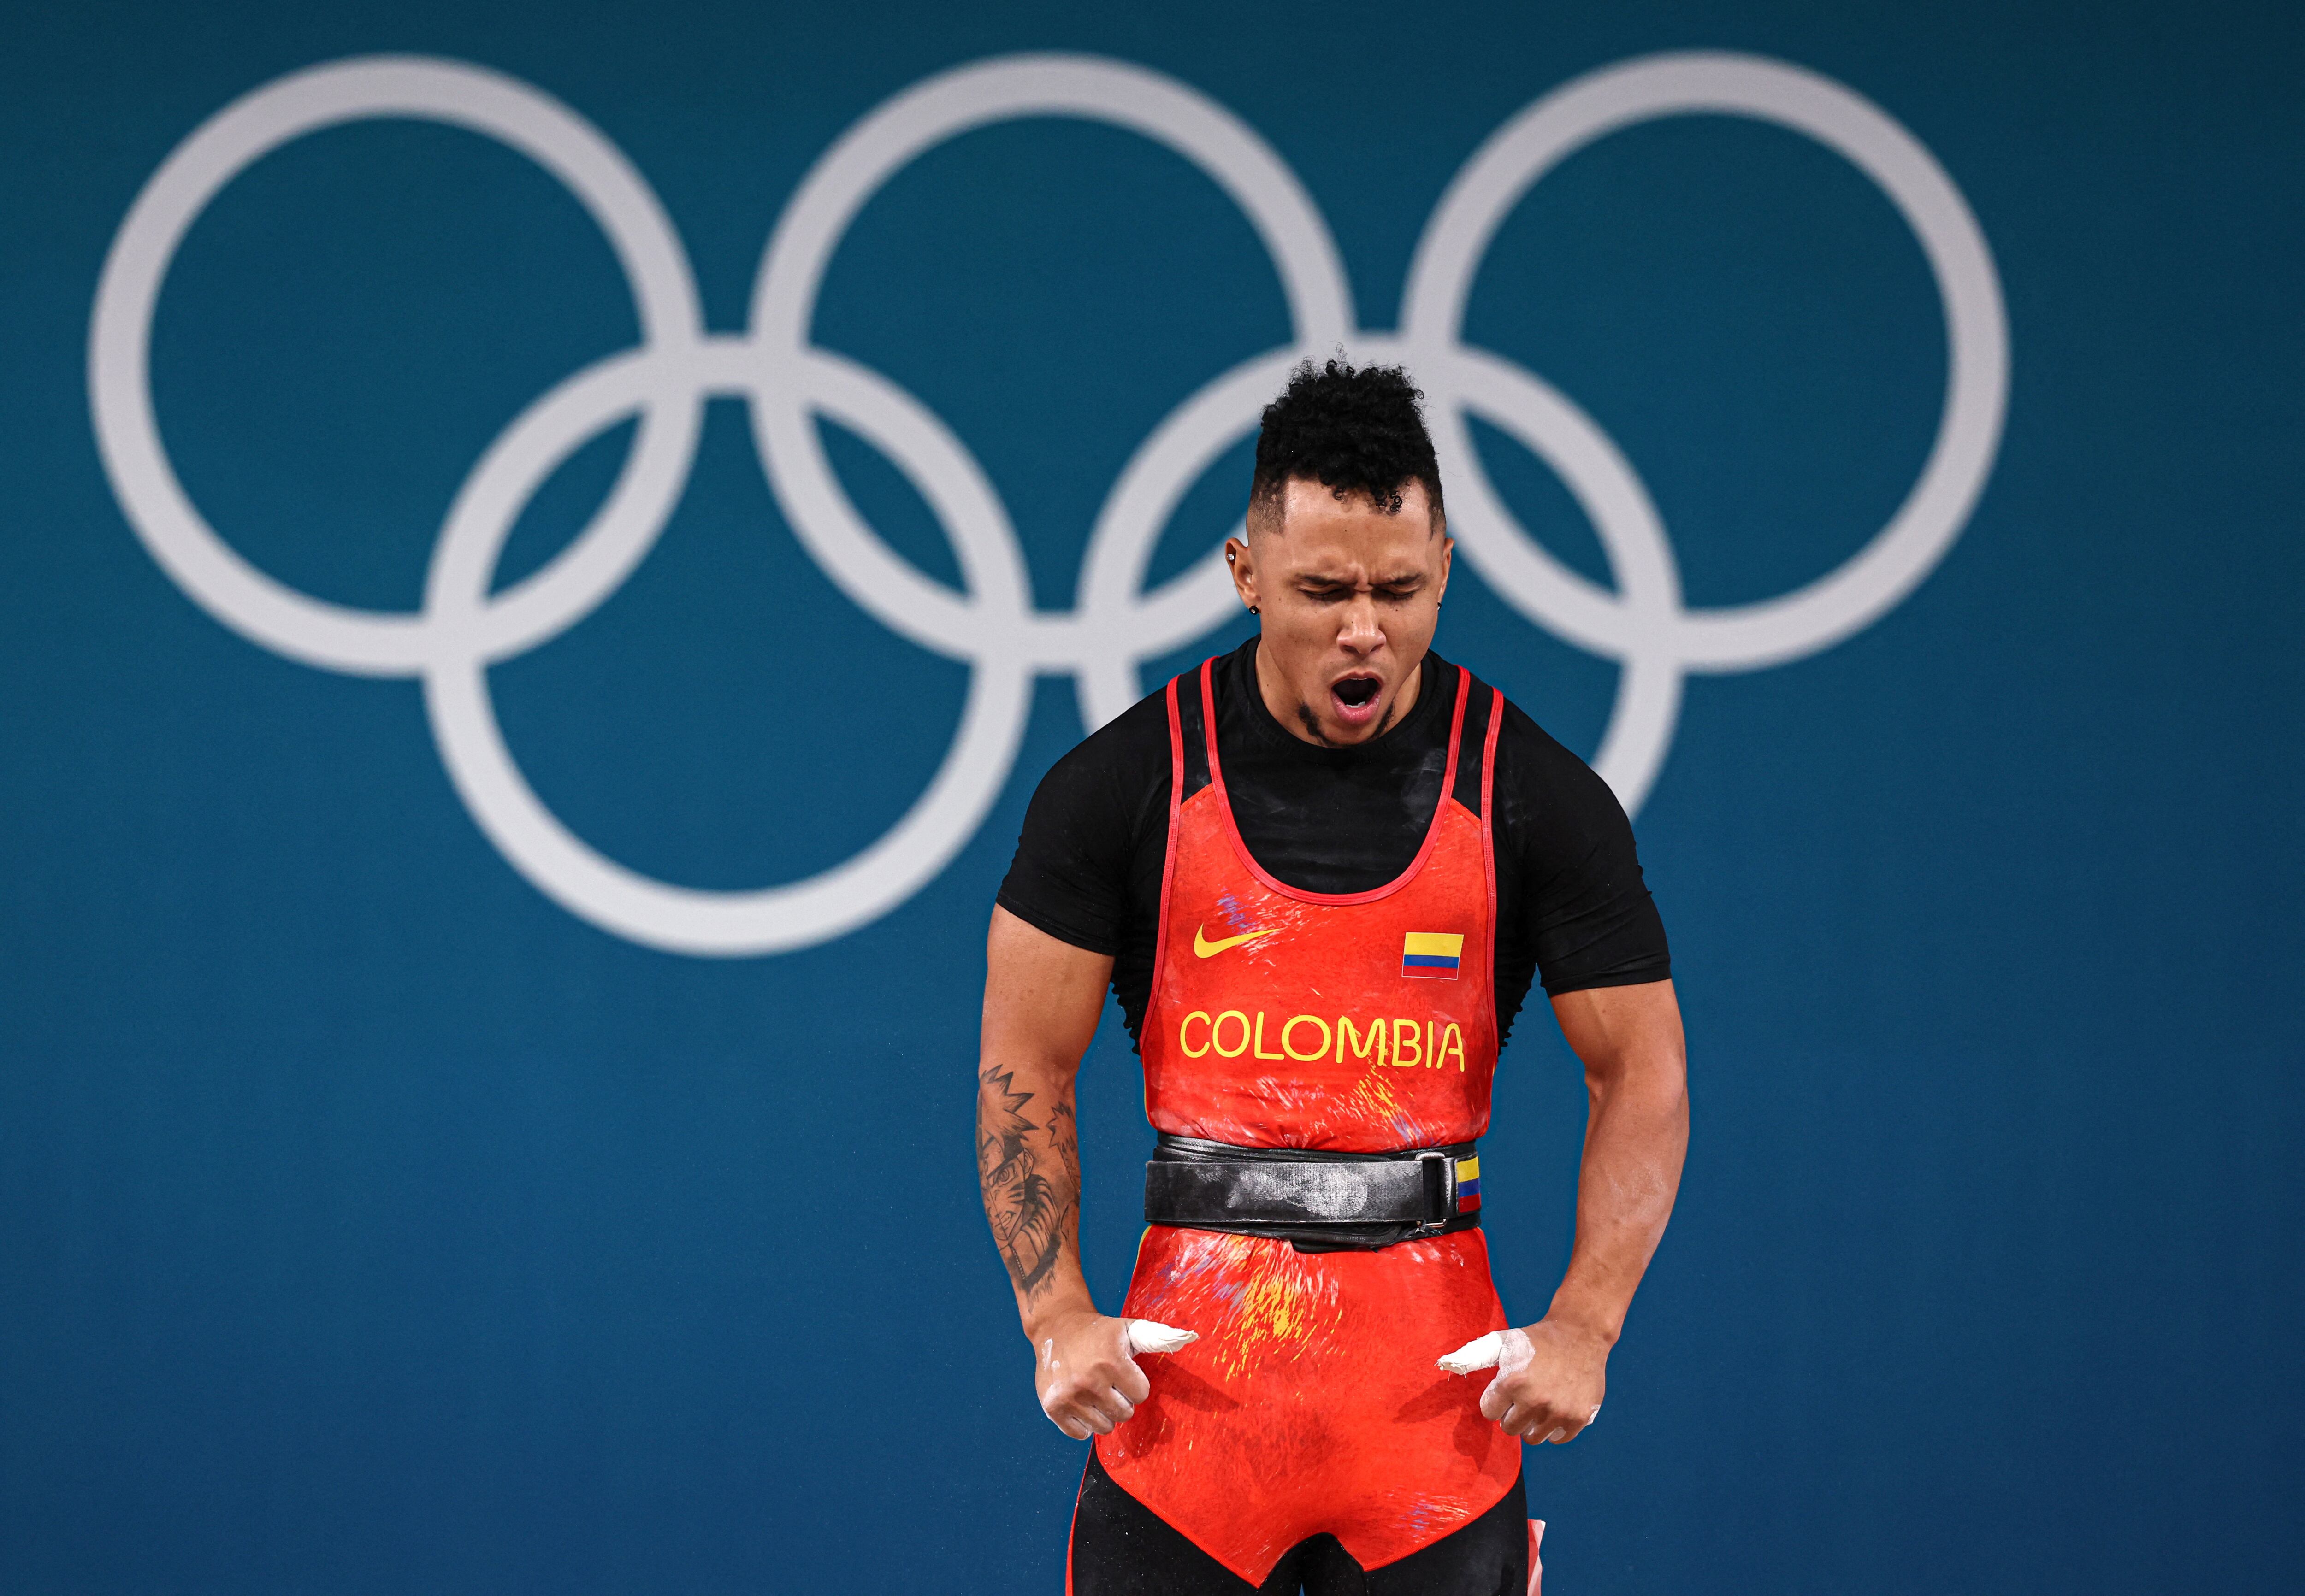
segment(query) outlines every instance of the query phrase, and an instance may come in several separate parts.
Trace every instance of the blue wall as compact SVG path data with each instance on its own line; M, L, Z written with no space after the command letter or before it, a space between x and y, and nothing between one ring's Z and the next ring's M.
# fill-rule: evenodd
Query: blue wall
M1644 5L1536 7L771 8L655 5L58 6L12 18L0 79L0 490L10 561L0 624L0 1586L12 1592L1054 1591L1080 1449L1045 1423L976 1202L968 1125L982 921L1034 779L1084 729L1075 675L1041 672L1014 763L954 856L869 925L780 953L698 957L557 904L484 834L443 768L416 681L298 663L218 624L146 552L96 446L86 363L99 274L124 216L169 152L236 97L315 63L385 50L477 63L557 97L625 154L671 217L714 332L742 329L762 246L812 162L882 100L948 67L1018 49L1093 52L1167 74L1239 115L1298 175L1335 239L1363 330L1390 331L1425 219L1484 139L1578 73L1664 49L1749 51L1825 74L1902 123L1966 197L2006 297L2009 403L1989 480L1918 587L1843 641L1766 669L1695 672L1637 822L1691 1030L1697 1133L1680 1208L1616 1357L1606 1422L1529 1464L1557 1592L2267 1592L2293 1588L2300 1555L2305 1023L2299 1020L2300 636L2305 35L2290 7ZM565 187L497 143L435 123L340 126L279 149L226 187L183 239L153 322L150 391L183 490L247 561L335 604L413 611L445 514L474 463L532 400L637 335L619 264ZM1773 599L1850 559L1896 509L1930 449L1949 365L1931 268L1881 190L1815 142L1746 117L1652 121L1576 153L1512 210L1482 261L1465 333L1580 405L1646 485L1692 609ZM593 614L488 673L506 740L540 800L594 850L655 879L718 890L804 879L872 845L935 775L972 674L852 602L803 548L764 477L742 403L716 399L662 541ZM1131 453L1196 389L1291 336L1276 275L1242 213L1178 155L1112 127L1040 119L980 129L923 155L866 205L831 261L814 338L905 388L966 446L1013 520L1040 611L1070 613L1089 529ZM1508 1307L1536 1317L1565 1258L1582 1102L1576 1065L1537 1011L1502 1065L1486 1210ZM1608 728L1620 666L1550 633L1463 565L1441 641L1588 755ZM1108 1301L1127 1276L1145 1130L1116 1016L1084 1069L1087 1261ZM559 469L510 534L498 589L545 565L601 499L632 434L610 426ZM1531 453L1476 427L1497 492L1566 566L1606 585L1611 565L1574 497ZM837 427L826 447L864 518L936 582L962 567L900 470ZM1246 484L1236 445L1187 492L1151 563L1165 581L1221 536ZM1243 634L1229 620L1148 666L1146 682Z

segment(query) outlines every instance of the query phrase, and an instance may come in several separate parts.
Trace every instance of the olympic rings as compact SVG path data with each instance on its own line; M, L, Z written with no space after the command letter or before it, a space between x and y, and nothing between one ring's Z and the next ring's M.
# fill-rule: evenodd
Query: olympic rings
M1037 671L1074 674L1087 719L1101 725L1136 700L1142 663L1203 635L1234 612L1232 589L1217 550L1150 593L1144 586L1153 548L1178 502L1220 454L1249 432L1293 362L1345 347L1357 358L1407 361L1426 392L1461 546L1486 582L1531 621L1623 666L1617 706L1595 764L1631 811L1646 794L1670 743L1687 673L1758 669L1813 653L1871 624L1922 582L1964 528L1998 449L2009 376L2005 314L1989 250L1959 191L1923 146L1877 107L1829 79L1758 56L1681 52L1605 67L1544 97L1504 124L1454 179L1416 246L1397 335L1362 332L1335 242L1300 182L1253 128L1188 86L1130 63L1064 54L1004 56L951 70L898 94L851 127L804 178L764 250L745 334L707 335L685 250L649 185L598 129L534 87L463 62L368 56L288 73L224 108L172 151L133 202L106 259L89 333L93 429L115 497L154 560L195 602L254 643L320 669L421 678L436 743L460 795L491 842L540 891L603 930L668 951L729 956L790 950L827 941L893 910L938 874L980 826L1012 769ZM242 559L204 520L174 474L153 414L148 358L156 302L183 237L217 192L265 153L322 128L374 117L430 120L482 133L529 157L566 184L607 235L635 294L642 344L572 375L530 405L481 456L448 511L415 613L358 611L290 590ZM1920 241L1944 304L1951 361L1938 436L1919 479L1889 523L1838 570L1781 598L1722 609L1688 609L1663 522L1629 462L1587 415L1531 372L1459 341L1466 300L1497 225L1554 165L1611 131L1693 112L1758 117L1809 136L1852 162L1888 194ZM685 486L707 398L744 398L774 495L802 544L852 602L901 635L972 668L956 739L929 785L887 835L846 862L800 882L739 893L676 888L607 859L558 822L524 779L496 720L486 671L574 625L615 591L651 549ZM973 456L940 420L887 378L811 342L823 273L853 218L886 182L922 154L972 128L1036 116L1095 120L1156 140L1195 164L1239 205L1276 264L1293 341L1218 377L1158 425L1119 473L1088 538L1075 612L1038 611L1007 509ZM1616 586L1603 590L1561 565L1520 529L1484 475L1464 420L1475 413L1516 437L1557 472L1597 529ZM637 440L608 499L575 539L540 570L499 593L490 590L503 544L532 497L569 455L608 429L637 418ZM962 574L957 592L902 559L854 506L821 450L818 414L858 435L896 463L945 528Z

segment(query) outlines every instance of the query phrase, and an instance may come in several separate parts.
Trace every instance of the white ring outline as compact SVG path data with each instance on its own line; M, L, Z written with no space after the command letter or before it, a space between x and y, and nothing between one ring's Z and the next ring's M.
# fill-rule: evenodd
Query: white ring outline
M483 658L470 651L429 661L424 676L428 713L445 762L462 797L492 842L533 884L572 913L618 934L668 951L722 957L787 951L832 938L879 917L933 878L975 831L1009 773L1030 703L1031 674L1019 660L978 660L953 744L927 787L888 833L843 863L795 882L737 892L679 887L647 877L605 856L571 832L533 793L505 742L489 698ZM452 509L427 590L428 614L455 619L481 612L498 554L527 499L574 449L647 403L653 362L642 355L597 370L593 382L570 394L567 419L536 406L486 454ZM909 468L914 450L949 440L910 399L863 369L825 358L788 373L808 384L813 403ZM973 471L947 458L908 476L948 527L982 515L985 506L952 500L947 485L973 479ZM747 345L717 340L709 352L720 369L713 391L756 395Z
M941 72L897 95L854 124L810 170L784 210L756 275L750 327L764 361L777 365L809 351L813 312L824 273L852 221L885 183L923 154L965 132L1016 119L1061 118L1098 123L1136 133L1191 162L1241 208L1279 268L1295 339L1283 356L1260 356L1246 366L1258 371L1349 339L1354 319L1344 269L1325 224L1292 172L1251 127L1200 92L1137 65L1091 57L1039 55L996 58ZM1197 575L1177 579L1197 600L1190 630L1157 624L1175 606L1162 606L1144 639L1127 638L1144 564L1166 522L1101 515L1084 559L1082 613L1062 617L1033 612L1020 548L1003 522L1002 605L995 626L968 615L969 607L887 550L842 491L797 396L770 382L753 412L760 453L787 521L855 603L922 645L970 658L995 648L1016 648L1042 668L1080 669L1124 651L1133 663L1208 629L1208 566L1223 575L1213 545ZM980 573L969 570L967 586L974 597ZM1114 582L1118 572L1132 572L1139 581Z
M1672 733L1680 692L1634 693L1631 672L1747 671L1785 663L1830 647L1879 618L1922 582L1961 534L1989 474L2005 417L2008 379L2007 316L1989 250L1969 207L1933 155L1892 117L1845 86L1784 62L1723 52L1684 52L1635 60L1595 71L1548 94L1500 127L1453 180L1421 236L1403 295L1403 344L1433 403L1432 429L1440 457L1465 552L1483 578L1525 615L1586 650L1621 661L1629 675L1595 765L1630 811L1637 809L1657 776ZM1572 154L1609 133L1664 116L1710 113L1752 117L1806 135L1853 164L1887 196L1923 246L1945 313L1949 373L1938 430L1922 472L1886 526L1833 572L1776 600L1692 611L1661 589L1636 582L1612 595L1560 563L1518 525L1484 471L1450 384L1472 368L1459 337L1474 276L1502 220L1542 178ZM1567 459L1586 465L1591 444L1605 441L1596 428ZM1658 554L1672 562L1660 523ZM1620 540L1604 538L1614 564Z
M1294 361L1348 344L1359 358L1408 361L1429 394L1457 532L1488 584L1538 625L1624 666L1616 706L1595 765L1635 811L1662 767L1687 672L1758 669L1832 646L1901 601L1959 536L1989 472L2006 410L2007 329L1997 276L1967 203L1927 149L1877 106L1818 74L1759 57L1691 52L1627 61L1561 87L1512 118L1466 164L1429 220L1411 266L1399 336L1358 334L1334 240L1291 171L1246 123L1189 87L1127 62L1052 55L992 58L927 79L867 114L811 168L764 251L746 336L705 336L685 254L654 195L614 146L571 110L520 81L455 61L372 56L294 72L242 98L188 136L140 191L107 255L90 330L89 391L100 454L130 522L164 571L217 620L286 658L355 675L421 675L436 739L461 795L498 848L542 892L603 929L666 950L723 955L781 951L828 940L883 914L926 884L973 836L1013 768L1036 668L1074 673L1092 726L1135 700L1141 663L1207 632L1236 602L1216 551L1149 594L1142 590L1152 550L1185 492L1254 420ZM352 610L286 589L224 544L188 500L158 439L149 381L149 334L158 293L183 235L222 186L272 149L321 127L383 115L446 122L501 140L559 176L607 233L638 299L644 346L580 371L528 406L475 465L442 529L419 614ZM1755 116L1808 135L1851 161L1888 194L1924 246L1946 312L1950 371L1940 429L1922 473L1889 524L1833 572L1777 600L1689 612L1663 526L1632 467L1589 417L1530 372L1458 341L1474 275L1501 218L1558 162L1605 133L1655 117L1707 112ZM846 225L888 179L919 154L969 129L1024 116L1079 117L1135 131L1189 159L1239 204L1280 268L1296 337L1209 383L1157 426L1117 478L1085 549L1076 610L1038 613L1006 509L968 451L940 420L892 382L808 342L817 288ZM685 487L707 396L749 398L765 473L796 536L848 598L903 636L973 666L961 726L931 784L888 834L845 863L799 882L741 893L673 887L608 861L565 828L526 785L493 717L485 669L571 627L614 591L652 546ZM888 454L936 513L960 558L965 591L957 595L897 556L857 513L824 459L812 417L820 412ZM1611 593L1562 566L1521 530L1487 480L1463 423L1478 412L1547 461L1594 522L1619 589ZM577 446L634 415L639 437L608 499L579 535L538 573L492 596L495 559L528 497Z
M106 255L92 317L89 378L94 426L103 463L131 525L159 565L216 619L258 644L307 665L354 675L405 675L421 672L437 645L422 615L361 610L314 598L278 582L247 562L210 529L179 482L159 437L149 379L149 338L159 291L185 233L222 188L265 155L314 131L357 121L397 116L447 123L495 140L536 161L567 188L602 229L634 290L643 339L656 348L692 346L700 336L701 310L685 255L651 190L615 146L569 108L521 81L463 63L383 55L302 69L251 92L212 116L174 150L138 195ZM651 405L612 494L583 531L543 568L489 601L482 640L492 659L526 651L574 624L623 582L653 540L651 502L666 482L685 480L700 418L691 405L667 416Z

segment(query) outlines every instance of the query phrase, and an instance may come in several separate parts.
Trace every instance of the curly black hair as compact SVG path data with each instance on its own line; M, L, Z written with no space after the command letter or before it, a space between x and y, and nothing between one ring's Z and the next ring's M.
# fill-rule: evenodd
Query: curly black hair
M1289 478L1316 480L1341 499L1364 493L1389 515L1399 511L1403 490L1411 480L1424 484L1435 532L1445 525L1437 459L1419 404L1423 395L1401 367L1371 366L1357 369L1340 358L1318 365L1307 359L1292 371L1288 386L1263 412L1250 497L1252 505L1277 514Z

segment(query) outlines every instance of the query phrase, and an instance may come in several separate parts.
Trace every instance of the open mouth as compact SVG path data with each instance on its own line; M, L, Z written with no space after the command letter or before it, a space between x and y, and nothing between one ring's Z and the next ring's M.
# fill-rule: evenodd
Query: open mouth
M1342 678L1332 683L1331 692L1340 717L1349 723L1358 723L1373 713L1382 685L1379 678L1369 675L1353 675Z

